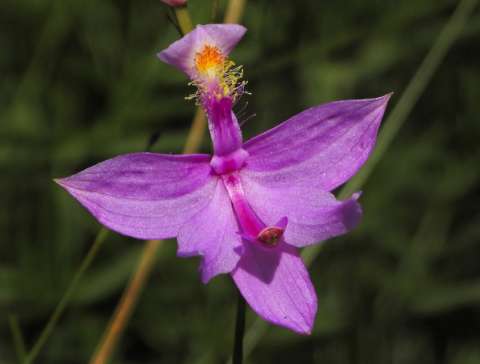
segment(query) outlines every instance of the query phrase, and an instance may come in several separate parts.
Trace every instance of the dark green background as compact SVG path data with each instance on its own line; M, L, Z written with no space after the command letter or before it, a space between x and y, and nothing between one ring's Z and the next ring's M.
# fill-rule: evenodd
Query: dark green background
M51 181L53 177L65 176L117 154L143 150L152 132L161 132L154 151L180 153L195 107L183 98L191 92L183 75L157 60L154 54L179 37L159 0L1 0L0 13L0 364L17 362L7 318L12 313L19 320L26 343L30 347L65 290L100 226L69 196ZM362 190L365 215L361 226L352 234L326 242L310 270L319 298L319 312L312 336L302 337L277 327L271 327L249 356L247 363L458 364L480 364L480 151L480 10L476 8L421 96L408 101L413 110ZM253 136L309 106L337 99L375 97L394 91L385 122L457 5L457 1L443 0L265 0L248 2L243 23L250 29L232 57L243 66L251 95L242 100L249 103L243 118L256 113L244 126L245 137ZM156 265L112 363L221 363L230 356L235 310L235 290L228 276L216 278L207 287L201 284L197 270L198 260L175 258L176 242L168 241L161 247ZM42 363L87 363L145 244L111 233L37 362ZM211 15L210 0L190 0L194 22L208 23ZM248 325L257 317L247 312ZM207 138L202 149L211 149Z

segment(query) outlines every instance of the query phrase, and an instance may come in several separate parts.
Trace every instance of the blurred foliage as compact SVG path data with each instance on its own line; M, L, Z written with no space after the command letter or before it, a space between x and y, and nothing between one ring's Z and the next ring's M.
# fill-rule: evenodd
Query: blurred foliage
M120 153L143 150L153 132L161 133L154 151L180 152L195 107L183 99L190 91L183 76L157 60L154 54L179 36L167 17L168 9L157 0L1 0L0 5L0 235L0 364L17 362L8 318L11 314L19 322L27 347L31 346L67 286L100 226L71 198L51 181L53 177L63 176ZM366 217L354 233L327 242L310 270L319 296L319 313L312 337L302 337L273 326L248 359L248 363L461 364L480 364L480 151L479 147L480 53L480 11L476 10L413 111L411 116L365 186L362 201ZM251 0L244 17L249 31L233 57L244 66L251 92L242 119L257 114L244 124L245 136L251 136L312 105L336 99L374 97L394 90L393 106L458 2L450 0L361 0L317 1ZM220 363L228 358L232 342L236 292L228 276L220 277L203 287L197 273L198 259L176 259L174 240L162 245L156 267L116 353L114 363ZM112 233L37 362L42 363L86 363L91 355L138 258L142 243ZM189 0L195 23L211 22L211 0ZM248 323L256 318L249 312ZM203 150L211 148L207 139Z

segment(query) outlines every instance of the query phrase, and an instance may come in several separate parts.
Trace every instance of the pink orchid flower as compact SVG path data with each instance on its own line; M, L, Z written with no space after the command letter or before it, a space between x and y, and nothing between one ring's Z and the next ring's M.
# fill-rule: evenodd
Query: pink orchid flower
M220 273L228 273L252 309L265 320L303 334L311 333L317 310L317 296L298 249L347 232L357 225L362 213L356 194L344 201L337 200L331 191L352 177L367 159L374 146L378 129L390 95L371 99L337 101L307 109L275 127L245 142L232 107L244 92L243 71L227 57L247 29L239 25L198 25L194 30L158 54L159 58L185 72L198 89L194 96L207 113L214 154L172 155L152 153L137 153L122 155L98 164L74 175L57 181L104 225L120 233L140 239L156 239L177 238L179 257L201 256L201 279L205 283Z

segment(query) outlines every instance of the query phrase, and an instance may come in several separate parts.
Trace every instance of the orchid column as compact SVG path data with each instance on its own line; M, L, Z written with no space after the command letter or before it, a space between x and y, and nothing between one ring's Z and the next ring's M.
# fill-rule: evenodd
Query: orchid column
M105 161L70 177L58 181L104 225L121 233L141 239L160 239L178 237L178 256L202 255L201 276L205 283L218 274L229 272L242 294L253 310L266 320L303 334L311 333L317 308L317 298L307 271L297 249L347 232L359 222L361 211L356 194L346 201L337 201L330 192L351 177L366 160L372 149L389 96L371 99L339 101L311 108L293 117L276 127L244 143L239 125L232 108L244 91L245 83L242 79L242 68L235 65L227 56L246 31L241 25L201 25L159 54L159 58L185 72L198 90L193 96L207 113L214 155L169 155L149 153L128 154Z

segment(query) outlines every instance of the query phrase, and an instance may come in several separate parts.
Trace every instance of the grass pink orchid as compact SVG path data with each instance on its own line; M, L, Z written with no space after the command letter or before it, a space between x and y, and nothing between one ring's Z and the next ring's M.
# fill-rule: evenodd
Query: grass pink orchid
M198 90L194 96L207 113L214 154L172 155L149 153L133 153L119 156L57 181L104 225L120 233L140 239L178 238L178 256L187 257L198 255L202 257L200 268L202 281L206 283L217 274L228 273L252 309L265 320L303 334L311 333L317 309L316 293L298 249L347 232L356 226L362 214L357 193L347 200L337 201L331 191L353 176L366 160L374 147L377 132L390 95L369 99L336 101L307 109L275 127L245 142L232 107L244 92L243 71L227 57L247 30L239 25L200 25L158 55L160 59L186 73Z

